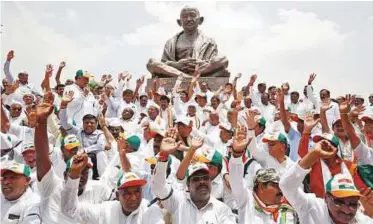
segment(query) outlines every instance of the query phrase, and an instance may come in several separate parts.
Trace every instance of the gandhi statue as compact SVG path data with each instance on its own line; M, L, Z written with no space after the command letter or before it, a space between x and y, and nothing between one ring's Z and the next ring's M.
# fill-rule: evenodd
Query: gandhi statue
M227 57L218 56L218 52L217 45L213 39L206 36L198 29L198 26L202 24L204 20L200 15L198 8L184 7L180 13L180 19L177 20L178 25L184 29L166 42L161 62L151 59L147 62L147 70L155 76L172 77L177 77L181 76L186 78L191 76L196 70L203 76L229 76L229 74L226 70L228 63Z

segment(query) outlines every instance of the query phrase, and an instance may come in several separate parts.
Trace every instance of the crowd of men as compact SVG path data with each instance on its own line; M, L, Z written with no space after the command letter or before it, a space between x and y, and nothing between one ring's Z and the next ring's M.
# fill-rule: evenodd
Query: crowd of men
M29 74L25 71L19 72L17 77L13 76L10 67L15 55L11 50L4 65L5 77L2 81L1 110L1 223L33 223L60 224L81 223L96 224L163 223L186 224L274 223L327 224L368 224L373 222L373 93L368 98L352 93L343 96L334 96L328 89L317 90L311 85L317 81L315 73L310 74L302 92L291 89L290 84L285 83L280 86L268 86L254 74L242 89L237 89L238 76L215 92L210 90L208 83L199 81L199 75L196 71L187 88L182 88L183 78L179 76L172 91L166 91L163 82L155 78L149 86L145 86L144 77L136 80L136 89L131 89L129 83L132 77L128 72L120 73L117 78L111 75L95 76L84 70L78 70L75 75L62 74L66 63L62 61L55 75L52 65L46 66L44 79L40 85L29 83ZM51 79L54 75L56 86L51 86ZM70 78L61 83L61 77Z

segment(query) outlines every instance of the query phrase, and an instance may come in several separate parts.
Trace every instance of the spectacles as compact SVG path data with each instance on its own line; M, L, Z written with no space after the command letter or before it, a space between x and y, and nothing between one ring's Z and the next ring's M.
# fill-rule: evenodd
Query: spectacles
M189 179L193 182L206 181L208 181L210 180L210 176L208 175L204 175L202 176L193 176Z
M348 203L341 199L335 198L331 196L328 197L331 199L331 200L335 207L340 208L343 206L344 206L352 210L356 210L358 208L359 204L358 202L352 202Z
M1 176L1 181L10 180L10 181L14 181L19 179L22 178L22 175L13 175L9 176L7 175L5 176Z

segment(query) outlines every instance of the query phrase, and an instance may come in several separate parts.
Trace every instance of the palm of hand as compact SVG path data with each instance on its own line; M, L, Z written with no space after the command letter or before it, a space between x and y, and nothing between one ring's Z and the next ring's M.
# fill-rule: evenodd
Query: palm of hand
M49 116L52 112L53 106L52 108L51 104L45 103L43 103L36 106L36 115L39 119L41 118L45 118Z
M340 112L348 113L350 110L350 106L347 101L343 101L345 102L340 103L339 108Z
M247 141L246 136L240 135L238 136L233 141L233 150L236 152L243 152L245 150L248 143L248 139Z
M197 149L201 147L203 145L204 141L201 139L197 138L193 138L191 144L191 146Z
M176 150L177 146L176 141L175 139L170 137L167 137L163 139L161 145L160 150L163 152L171 153Z

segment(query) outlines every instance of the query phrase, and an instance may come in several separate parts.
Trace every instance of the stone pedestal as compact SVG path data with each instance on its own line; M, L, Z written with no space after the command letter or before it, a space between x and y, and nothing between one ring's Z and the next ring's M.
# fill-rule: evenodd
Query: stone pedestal
M206 82L207 82L212 91L215 91L219 89L219 87L229 82L229 77L201 77L198 79L199 83ZM172 91L172 89L174 86L176 82L177 78L158 78L163 81L164 81L165 85L165 90L168 92ZM181 85L182 88L187 90L191 80L191 78L189 79L184 79ZM153 86L154 85L152 81L154 79L147 79L147 88L149 88Z

